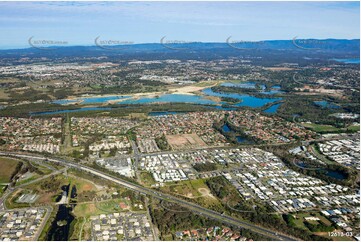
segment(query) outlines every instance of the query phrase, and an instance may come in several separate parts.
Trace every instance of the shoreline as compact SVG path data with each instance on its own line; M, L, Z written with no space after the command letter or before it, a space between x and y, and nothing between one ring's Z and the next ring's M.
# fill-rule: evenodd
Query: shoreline
M60 105L66 105L83 104L84 99L91 98L96 98L119 97L125 97L119 99L107 100L103 102L104 105L109 104L114 104L119 103L123 101L132 99L136 100L143 97L150 98L167 94L190 95L199 95L201 90L220 84L218 82L205 86L196 86L194 85L177 88L172 87L168 91L152 92L144 93L122 94L98 94L92 95L84 94L80 96L71 96L64 99L53 100L56 101L65 101L69 102Z

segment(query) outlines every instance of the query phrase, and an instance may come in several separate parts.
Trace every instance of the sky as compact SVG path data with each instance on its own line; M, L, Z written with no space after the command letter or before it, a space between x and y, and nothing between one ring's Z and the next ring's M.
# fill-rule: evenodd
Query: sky
M347 39L360 39L360 2L355 2L0 2L0 49L30 47L29 38L33 37L30 42L43 40L61 42L65 45L95 45L95 40L98 36L98 41L105 40L136 43L159 43L161 38L167 42L225 42L230 35L233 41L289 40L295 37L324 39L328 38Z

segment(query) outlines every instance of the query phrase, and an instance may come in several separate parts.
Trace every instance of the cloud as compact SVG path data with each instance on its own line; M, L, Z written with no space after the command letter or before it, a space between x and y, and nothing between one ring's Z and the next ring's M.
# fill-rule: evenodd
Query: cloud
M40 36L44 38L48 35L58 39L76 39L77 41L89 43L97 36L111 36L137 42L157 42L164 34L172 38L199 41L222 41L231 35L235 38L245 40L285 39L297 36L304 38L359 38L359 33L360 6L359 2L0 2L0 31L7 33L6 40L22 41L32 36ZM4 40L0 40L0 45L5 44Z

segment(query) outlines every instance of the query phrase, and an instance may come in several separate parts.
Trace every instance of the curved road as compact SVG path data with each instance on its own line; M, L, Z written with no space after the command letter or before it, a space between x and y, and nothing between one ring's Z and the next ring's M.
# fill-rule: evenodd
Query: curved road
M60 163L63 165L84 171L98 176L111 181L132 190L142 193L142 194L152 196L161 200L167 200L165 201L176 203L198 214L206 216L234 226L241 227L275 240L282 240L289 241L296 240L298 239L282 234L278 233L272 230L253 224L249 222L233 218L233 217L219 213L215 211L205 208L197 204L180 199L174 196L150 189L142 186L122 179L83 165L60 159L40 157L35 155L20 154L16 153L4 152L0 152L0 155L8 155L23 158L30 158L42 160L46 160Z

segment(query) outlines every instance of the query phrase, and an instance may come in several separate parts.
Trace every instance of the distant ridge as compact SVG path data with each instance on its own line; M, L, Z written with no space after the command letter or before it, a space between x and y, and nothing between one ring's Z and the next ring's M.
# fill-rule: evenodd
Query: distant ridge
M252 59L252 64L265 65L273 65L283 63L297 63L300 65L307 65L313 63L324 63L337 58L342 59L355 58L359 58L360 54L360 39L349 40L345 39L328 39L324 40L310 39L297 39L295 40L270 40L255 42L240 42L229 40L229 43L205 43L199 42L175 44L169 43L159 43L137 44L110 46L54 46L50 49L42 48L30 48L20 49L0 50L0 65L21 64L25 62L29 63L28 57L33 62L56 60L65 62L68 61L86 61L89 59L100 62L109 61L116 62L130 60L159 60L163 59L196 60L207 60L229 58L241 58Z
M298 48L312 50L312 49L316 50L346 50L355 51L360 49L360 39L297 39L285 40L274 40L252 41L246 41L233 39L229 39L229 41L221 42L200 42L178 43L145 43L122 45L109 45L104 47L110 47L112 51L150 50L160 50L170 46L169 50L181 50L181 48L191 48L191 47L200 49L219 48L234 48L239 50L246 49L284 49L295 50ZM91 50L96 49L103 50L106 48L102 48L94 44L95 45L76 45L52 46L51 48L61 49L72 48L78 48L84 50ZM28 48L0 49L0 52L32 51L37 48L31 47L30 44Z

